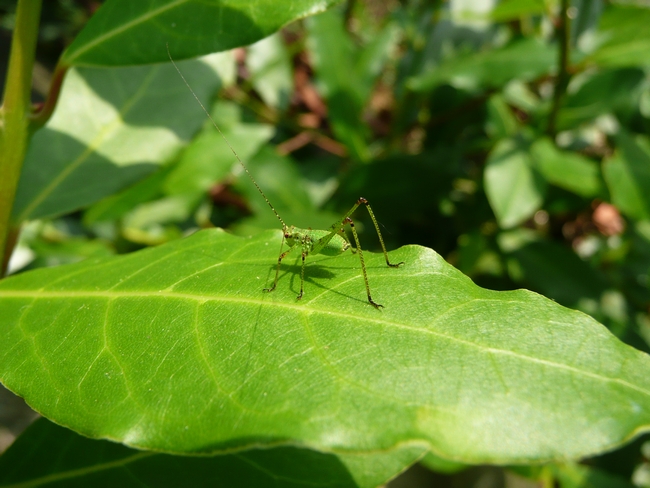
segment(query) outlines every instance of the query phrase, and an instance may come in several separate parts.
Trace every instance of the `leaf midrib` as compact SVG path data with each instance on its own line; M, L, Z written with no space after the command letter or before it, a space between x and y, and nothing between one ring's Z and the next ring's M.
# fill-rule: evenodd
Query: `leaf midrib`
M138 452L126 457L113 461L101 463L86 467L76 469L72 469L36 478L31 479L27 481L6 485L6 488L24 488L40 486L69 479L77 478L95 473L117 468L122 468L130 464L138 461L159 454L154 452Z
M84 55L86 52L91 50L103 42L140 24L152 19L166 11L171 10L185 3L188 3L188 0L178 0L148 12L144 15L142 15L120 25L120 27L110 30L96 38L75 52L72 57L65 60L70 65L74 64L74 60Z
M136 92L125 101L118 111L113 114L112 121L104 126L89 142L79 141L86 146L78 155L57 174L52 178L50 182L33 197L31 201L20 213L16 218L19 221L24 221L33 216L33 214L46 199L51 196L58 187L75 171L83 164L85 163L92 154L97 153L103 142L118 130L126 125L124 121L129 111L147 94L149 86L160 68L154 67L149 72Z
M32 298L36 300L40 298L104 298L112 300L122 298L170 298L191 300L203 303L213 301L275 307L310 314L315 313L343 318L360 320L367 323L372 323L407 330L411 332L428 334L473 347L483 352L508 356L521 360L567 371L600 381L616 383L650 397L650 391L621 379L600 375L565 364L549 360L537 358L509 350L486 346L478 343L422 327L412 327L398 322L361 315L339 312L328 309L309 308L296 304L277 302L267 302L262 300L245 298L209 295L211 296L185 293L172 293L167 291L155 292L135 291L137 292L75 291L7 291L0 290L0 298ZM475 298L465 302L462 306L479 301L492 301L491 299Z

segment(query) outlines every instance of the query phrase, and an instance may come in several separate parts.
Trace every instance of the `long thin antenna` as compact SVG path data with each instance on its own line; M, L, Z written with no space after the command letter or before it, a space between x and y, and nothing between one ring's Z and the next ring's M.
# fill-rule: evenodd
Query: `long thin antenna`
M166 43L167 53L172 64L189 90L214 126L226 143L252 182L276 216L282 224L283 228L287 227L285 223L279 215L251 174L237 153L216 123L209 112L205 107L188 82L173 59L170 52L168 43Z

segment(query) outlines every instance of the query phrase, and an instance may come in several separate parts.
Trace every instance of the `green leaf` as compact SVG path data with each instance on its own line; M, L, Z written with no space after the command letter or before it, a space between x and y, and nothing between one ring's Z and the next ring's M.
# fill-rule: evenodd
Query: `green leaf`
M519 137L500 140L488 156L484 177L485 190L489 201L499 224L503 228L509 228L521 223L533 215L541 206L545 190L545 184L534 169L534 165L531 159L528 144Z
M636 68L626 68L624 69L608 70L585 76L583 83L575 92L568 95L558 114L557 127L562 130L571 130L582 123L591 121L602 114L611 113L637 113L640 87L645 78L643 70ZM603 96L604 92L608 96Z
M530 149L536 167L545 179L550 183L584 197L593 197L600 193L602 189L599 167L595 161L574 152L559 150L549 138L540 138L533 143Z
M316 210L305 187L303 179L294 161L288 156L281 156L270 146L266 145L248 161L247 166L254 177L263 187L264 194L273 205L276 211L285 221L304 228L311 226L315 228L328 228L338 216L332 217L329 213L324 221L322 214ZM268 204L260 194L243 171L240 171L237 189L244 194L254 214L253 218L246 221L243 226L236 228L241 235L248 235L256 233L261 229L280 228L280 223L275 215L269 209Z
M164 185L164 190L169 194L174 194L190 192L204 192L227 175L237 163L236 157L233 153L233 148L241 159L246 161L259 150L261 145L266 142L272 137L274 130L272 126L260 124L243 124L239 123L230 128L221 128L223 135L212 127L200 134L188 147L177 165L168 177Z
M90 257L102 257L114 254L115 252L107 243L101 240L90 240L86 238L67 236L59 241L54 241L41 238L35 239L29 243L30 249L35 252L37 258L29 264L29 268L36 268L46 266L56 266L81 261Z
M134 2L130 0L108 0L91 19L62 56L62 63L68 65L119 66L164 62L168 60L167 43L174 59L184 59L251 44L273 33L289 22L323 11L336 2L332 0L293 0L289 2L279 2L272 0L152 0L145 2Z
M453 474L461 471L469 467L469 466L465 464L447 460L439 457L431 453L427 453L418 463L435 472L447 474Z
M556 63L556 53L552 46L541 42L535 39L530 38L511 43L501 48L452 58L445 61L419 76L409 80L408 86L415 91L428 91L441 84L448 83L456 87L474 90L481 88L500 87L515 78L521 81L532 80L551 71Z
M611 194L613 203L622 211L632 218L641 220L650 218L650 195L647 190L650 186L650 142L647 138L640 136L633 138L621 130L616 138L617 148L615 154L604 162L603 167L604 176Z
M328 115L332 125L332 130L340 141L344 143L354 158L361 161L366 161L371 157L366 140L367 127L362 120L362 110L368 94L363 92L367 88L364 77L356 76L358 53L345 29L343 16L335 11L329 11L309 19L307 24L309 32L308 44L320 91L328 103Z
M500 236L500 245L510 260L516 260L517 270L521 276L513 276L514 280L532 288L565 305L574 307L579 305L581 301L586 299L599 300L606 289L606 282L600 274L588 263L579 258L571 249L554 242L538 241L526 243L510 250L507 241L511 241L517 236Z
M495 22L503 22L515 20L518 20L522 17L527 16L540 15L546 13L546 6L542 0L505 0L498 3L498 4L490 13L489 18Z
M364 253L373 297L386 308L376 311L367 302L357 256L349 253L339 257L309 256L303 301L296 301L300 268L290 260L283 265L276 291L264 293L273 275L282 236L276 230L245 240L215 229L129 255L28 272L0 281L0 380L42 414L87 436L111 439L135 447L174 453L223 453L257 447L303 446L310 449L361 454L407 446L426 446L441 457L467 462L511 463L576 458L614 447L650 426L650 357L620 342L595 320L528 291L496 292L479 288L430 249L410 245L391 253L391 260L407 262L401 269L388 269L381 254Z
M149 245L157 245L172 239L176 239L182 237L182 230L175 226L166 224L180 223L189 219L192 212L199 204L204 195L192 193L167 196L137 205L123 217L121 224L121 232L131 241Z
M388 60L393 56L400 38L401 33L395 22L388 22L383 28L374 34L367 44L361 47L356 61L353 66L354 70L353 80L354 82L353 88L357 91L362 103L367 103L385 67Z
M609 4L601 16L598 34L604 42L599 47L588 59L602 66L632 66L647 65L650 61L648 57L650 50L650 9L641 6Z
M634 488L643 485L634 484L624 477L619 474L606 471L593 466L589 466L577 464L561 464L550 467L556 478L559 488Z
M251 81L256 91L268 106L284 110L287 106L293 89L293 75L290 55L279 34L274 34L250 46L247 51L246 64L251 74Z
M488 117L486 123L486 132L494 139L501 139L515 135L519 128L518 120L508 105L502 94L498 93L493 95L488 99L487 104Z
M375 487L384 483L423 454L423 447L407 447L391 451L365 454L322 453L290 446L267 449L254 449L209 457L181 457L152 452L140 451L107 441L92 440L40 418L0 457L0 486L17 486L78 487L118 487L128 488L184 486L199 487L225 486L272 487L284 486L293 487L335 486L340 487Z
M162 186L173 166L167 165L117 194L112 195L100 201L87 210L84 215L84 224L90 225L96 222L112 220L120 218L131 210L137 205L148 201L160 195Z
M85 68L68 72L61 94L61 102L45 128L37 132L32 139L23 169L13 210L15 221L61 215L90 205L127 187L158 169L160 165L171 158L203 123L202 112L170 64L147 67L100 69ZM219 87L215 66L221 63L219 54L195 61L178 63L199 97L205 99Z

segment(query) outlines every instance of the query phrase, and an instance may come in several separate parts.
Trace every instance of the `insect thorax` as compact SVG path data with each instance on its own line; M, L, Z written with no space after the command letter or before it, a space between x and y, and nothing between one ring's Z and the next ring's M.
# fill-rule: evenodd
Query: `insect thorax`
M291 226L285 230L285 238L289 246L299 245L307 248L308 252L313 252L330 256L335 256L344 252L350 248L350 243L342 235L336 234L331 235L330 231L322 230L302 229ZM329 235L330 240L319 249L319 241Z

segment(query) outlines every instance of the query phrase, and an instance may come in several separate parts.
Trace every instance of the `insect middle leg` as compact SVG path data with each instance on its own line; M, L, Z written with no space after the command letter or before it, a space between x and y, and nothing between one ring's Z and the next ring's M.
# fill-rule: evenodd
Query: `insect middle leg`
M264 288L263 290L267 292L273 291L276 287L278 280L279 272L282 260L292 251L294 250L294 247L290 247L287 251L283 252L282 253L282 249L284 244L285 237L283 231L283 235L280 248L280 254L277 263L275 276L273 284L270 288Z

